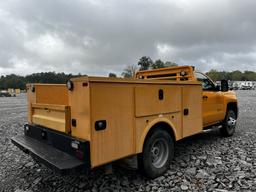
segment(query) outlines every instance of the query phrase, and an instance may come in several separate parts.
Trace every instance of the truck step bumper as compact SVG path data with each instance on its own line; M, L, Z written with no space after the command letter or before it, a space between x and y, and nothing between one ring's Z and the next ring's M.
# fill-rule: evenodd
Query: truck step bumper
M25 135L21 135L11 139L13 144L20 148L21 150L30 155L35 159L40 162L41 162L52 169L53 169L63 174L69 172L73 170L80 170L85 166L84 162L70 155L51 146Z

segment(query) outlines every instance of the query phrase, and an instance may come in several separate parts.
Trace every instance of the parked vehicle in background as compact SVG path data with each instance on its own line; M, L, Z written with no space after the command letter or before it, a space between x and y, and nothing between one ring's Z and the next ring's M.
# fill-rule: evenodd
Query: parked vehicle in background
M256 81L233 81L231 83L233 88L235 89L233 90L255 90L256 86Z
M10 88L9 87L8 92L14 97L21 93L21 90L20 89L16 89Z
M254 88L250 87L252 86L242 85L240 89L243 90L252 90Z
M22 90L18 89L9 88L6 90L1 90L0 93L0 97L15 97L22 92L20 91Z
M0 97L11 97L12 95L7 91L2 90L1 92L0 90Z
M153 178L161 175L167 170L174 155L174 143L179 140L202 132L215 126L220 126L220 133L224 136L230 136L234 135L238 111L237 99L234 92L229 90L228 82L223 80L220 86L215 85L211 79L202 73L194 71L190 65L137 72L135 79L95 77L84 77L72 78L66 85L56 84L27 84L28 104L28 123L24 127L24 134L13 138L12 142L21 149L43 163L56 170L63 172L71 170L91 169L120 159L136 155L139 167L148 177Z

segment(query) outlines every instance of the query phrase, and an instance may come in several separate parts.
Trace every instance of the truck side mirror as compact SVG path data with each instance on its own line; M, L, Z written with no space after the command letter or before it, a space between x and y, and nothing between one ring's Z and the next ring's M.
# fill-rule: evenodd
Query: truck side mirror
M227 92L229 89L228 81L226 80L221 80L221 91L223 92Z
M215 91L220 91L221 89L220 85L216 85L215 87Z

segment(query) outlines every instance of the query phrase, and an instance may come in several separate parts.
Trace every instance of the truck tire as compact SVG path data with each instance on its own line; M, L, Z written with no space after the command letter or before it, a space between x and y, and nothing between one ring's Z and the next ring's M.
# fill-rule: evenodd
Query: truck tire
M170 162L174 155L174 142L171 136L167 131L161 129L157 129L153 131L153 133L149 135L144 144L143 151L139 156L138 158L139 162L139 169L148 177L153 179L163 174L169 169Z
M235 133L236 121L237 118L235 112L232 110L228 110L226 114L226 116L222 124L222 127L220 128L220 132L222 136L227 137L231 136Z

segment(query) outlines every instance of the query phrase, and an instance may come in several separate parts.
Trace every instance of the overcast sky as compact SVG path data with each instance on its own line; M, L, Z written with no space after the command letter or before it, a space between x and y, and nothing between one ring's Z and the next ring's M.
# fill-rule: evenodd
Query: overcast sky
M256 1L251 0L130 0L42 0L1 0L0 5L0 75L14 73L23 75L35 72L48 71L80 73L91 75L106 75L110 72L120 74L125 66L136 64L141 56L149 56L154 60L159 58L164 61L172 61L182 65L193 65L201 71L207 71L211 69L224 70L256 70Z

